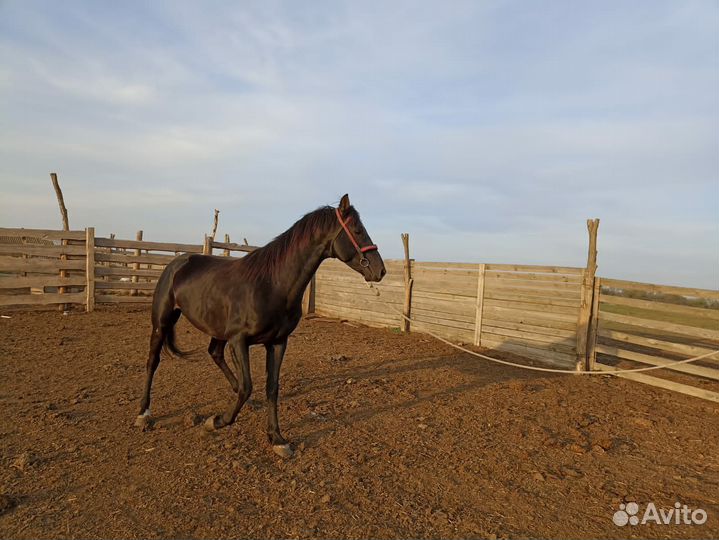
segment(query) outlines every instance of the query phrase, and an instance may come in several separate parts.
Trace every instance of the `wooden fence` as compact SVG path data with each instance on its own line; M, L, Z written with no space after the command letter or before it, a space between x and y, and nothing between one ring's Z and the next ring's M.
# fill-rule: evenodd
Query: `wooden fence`
M648 366L662 366L674 361L702 355L719 349L719 291L665 286L602 278L597 278L595 285L595 307L592 318L589 356L591 369L610 371L619 368L634 368ZM719 369L719 354L707 359L687 364L674 365L670 369L640 373L624 374L626 378L719 402Z
M609 370L642 366L655 366L719 349L719 292L606 279L595 277L596 251L591 248L587 268L519 265L418 262L410 259L405 236L405 260L386 260L387 273L382 282L373 286L381 292L379 298L366 285L362 277L337 260L324 261L307 292L304 304L305 310L375 326L432 333L459 342L512 353L562 368ZM212 253L217 248L225 255L253 251L256 247L206 237L202 245L144 241L139 231L136 241L94 236L94 229L69 231L0 228L0 306L84 305L91 312L96 304L138 302L150 302L157 280L166 264L180 253ZM700 362L673 366L669 372L626 374L627 378L719 402L719 355ZM399 313L412 317L409 325Z
M410 261L410 272L412 281L409 310L411 314L410 330L431 332L448 339L515 353L564 367L575 368L577 353L576 343L583 269L577 268L516 265L417 262ZM328 260L322 264L316 275L315 310L320 315L344 318L375 326L403 328L403 317L397 313L406 311L404 300L407 291L403 261L386 261L387 274L381 283L373 285L381 292L378 298L363 282L363 278L337 260Z
M180 253L212 253L214 249L221 249L226 257L232 253L253 251L254 246L231 243L227 237L225 242L219 242L207 236L202 244L188 244L96 237L93 228L80 231L66 231L0 228L0 306L63 305L82 304L88 312L93 310L96 304L151 302L156 283L165 266ZM141 238L141 230L136 237Z
M91 228L86 231L62 231L35 229L16 229L0 228L0 306L20 305L27 306L38 306L56 304L87 304L89 292L87 286L87 238L92 239L94 232Z

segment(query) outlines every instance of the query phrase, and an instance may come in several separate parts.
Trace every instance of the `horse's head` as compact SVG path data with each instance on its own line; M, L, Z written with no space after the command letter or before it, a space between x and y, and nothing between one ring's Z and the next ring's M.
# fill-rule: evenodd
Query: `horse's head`
M376 245L373 244L371 239L360 219L359 213L350 204L348 195L344 194L340 202L339 207L335 210L337 218L339 230L332 243L332 256L337 258L362 275L367 282L372 281L379 282L387 273L381 256Z

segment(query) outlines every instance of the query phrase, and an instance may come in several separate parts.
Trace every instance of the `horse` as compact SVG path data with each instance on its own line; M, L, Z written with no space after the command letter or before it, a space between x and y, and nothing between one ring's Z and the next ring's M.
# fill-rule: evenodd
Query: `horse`
M163 349L177 356L188 356L175 343L174 326L182 314L196 328L210 337L208 352L231 386L236 396L223 414L210 416L203 425L211 431L233 424L252 391L252 384L249 363L249 346L264 345L266 352L266 396L268 403L267 436L274 452L285 458L293 456L292 448L281 434L277 411L280 371L289 336L297 326L302 316L302 298L309 281L326 258L336 258L363 276L367 282L380 282L386 272L382 257L367 232L358 213L345 194L336 208L329 206L321 207L305 215L287 230L266 245L238 259L208 255L181 254L168 264L159 277L153 299L151 316L152 328L144 389L136 425L143 428L150 423L150 398L152 382ZM224 351L227 344L237 377L224 360Z

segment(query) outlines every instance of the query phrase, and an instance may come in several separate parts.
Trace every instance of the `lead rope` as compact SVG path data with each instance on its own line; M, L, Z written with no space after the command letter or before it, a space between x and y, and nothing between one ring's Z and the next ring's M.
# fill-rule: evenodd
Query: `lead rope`
M640 368L606 371L580 371L538 367L521 364L490 357L486 355L476 352L454 343L428 330L422 332L454 348L474 356L497 363L513 367L535 371L554 373L595 375L618 375L626 373L635 373L670 368L676 365L690 363L718 354L719 350L715 351L691 358L677 361L672 361L664 365ZM406 316L389 303L388 307L399 315L405 320L412 322L411 318ZM376 288L371 283L365 282L371 291L379 298L381 292Z

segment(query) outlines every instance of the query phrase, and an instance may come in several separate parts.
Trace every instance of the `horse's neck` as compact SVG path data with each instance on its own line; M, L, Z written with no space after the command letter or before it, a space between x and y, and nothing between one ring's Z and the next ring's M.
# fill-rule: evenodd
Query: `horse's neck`
M292 254L285 262L286 271L282 272L283 276L278 283L280 289L287 295L289 306L301 301L301 298L309 282L321 263L328 257L326 241L318 239Z

